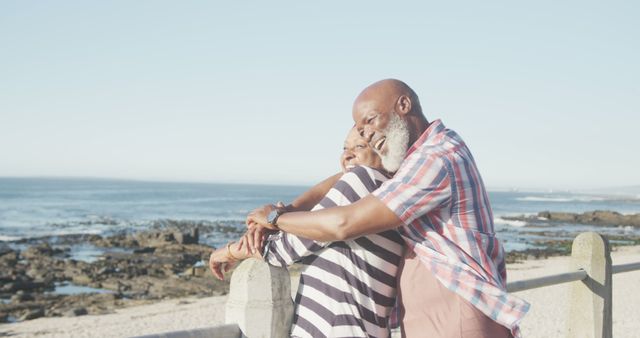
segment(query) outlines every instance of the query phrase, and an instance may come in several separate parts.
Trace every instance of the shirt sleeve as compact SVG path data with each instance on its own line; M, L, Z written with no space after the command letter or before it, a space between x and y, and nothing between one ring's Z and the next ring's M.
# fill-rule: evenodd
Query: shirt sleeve
M376 190L372 194L380 200L406 224L410 224L416 219L431 211L439 208L451 200L451 183L447 168L442 158L434 155L425 155L417 151L408 157L393 178L385 182Z
M338 182L334 185L320 203L311 210L313 211L331 207L348 205L360 199L376 189L387 178L379 172L367 167L356 167L342 176ZM269 264L282 267L287 266L319 251L331 243L311 240L284 232L277 232L267 238L263 252L263 257Z

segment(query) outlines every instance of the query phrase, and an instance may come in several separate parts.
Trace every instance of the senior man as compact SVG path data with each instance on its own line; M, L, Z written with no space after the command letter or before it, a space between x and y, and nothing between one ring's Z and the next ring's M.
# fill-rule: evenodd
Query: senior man
M439 120L429 122L423 114L418 97L411 88L399 80L387 79L375 83L364 89L355 100L353 107L353 117L357 129L380 155L386 168L398 169L397 173L371 194L348 206L329 208L317 211L301 211L321 195L336 178L331 177L294 201L287 212L270 204L255 210L247 218L247 226L276 229L319 241L346 240L399 227L400 232L412 254L407 257L399 275L400 318L403 335L410 337L500 337L519 336L518 324L530 306L519 298L509 295L506 290L506 271L503 248L495 236L491 209L487 193L471 153L462 139Z

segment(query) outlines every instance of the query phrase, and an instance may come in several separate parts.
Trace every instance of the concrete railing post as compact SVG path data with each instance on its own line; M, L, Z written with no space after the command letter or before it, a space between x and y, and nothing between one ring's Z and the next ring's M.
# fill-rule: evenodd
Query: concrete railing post
M272 266L260 260L252 258L244 261L237 267L232 275L229 294L226 306L226 323L237 323L244 335L249 338L267 337L276 338L288 337L293 315L293 303L291 297L290 275L286 269Z
M578 338L612 338L612 278L610 248L607 240L597 233L587 232L577 236L572 245L572 269L584 269L588 276L582 281L574 281L571 285L567 337Z

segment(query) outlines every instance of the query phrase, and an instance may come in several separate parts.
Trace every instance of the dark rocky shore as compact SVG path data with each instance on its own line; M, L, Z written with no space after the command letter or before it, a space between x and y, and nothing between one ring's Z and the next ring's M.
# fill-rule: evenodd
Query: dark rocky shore
M75 235L44 237L13 242L0 248L0 322L22 321L41 317L70 316L110 313L114 308L141 304L163 299L191 296L203 296L222 295L228 292L228 281L221 282L213 278L206 265L212 247L198 243L202 232L226 232L232 237L239 236L237 228L225 224L205 225L188 222L169 221L169 224L161 224L150 230L131 234L118 234L106 237L95 235ZM70 253L75 245L90 245L105 251L98 259L88 262L72 258ZM59 290L66 287L75 291L62 294Z
M523 216L501 217L505 219L524 221L536 223L559 223L580 224L606 226L630 226L640 228L640 214L624 215L614 211L607 211L597 210L595 211L585 212L581 214L564 212L557 212L543 211L534 216Z
M542 211L536 215L502 216L501 219L526 222L530 227L543 227L549 230L541 231L519 231L523 235L534 235L541 238L533 241L532 243L541 247L509 252L507 255L507 263L513 263L527 259L540 259L552 256L567 255L571 253L572 239L562 239L567 236L566 232L556 230L555 225L589 225L605 227L625 227L640 228L640 214L624 215L614 211L605 211L597 210L579 214L577 213ZM640 236L634 235L608 235L603 235L608 239L614 251L616 246L627 245L640 245Z

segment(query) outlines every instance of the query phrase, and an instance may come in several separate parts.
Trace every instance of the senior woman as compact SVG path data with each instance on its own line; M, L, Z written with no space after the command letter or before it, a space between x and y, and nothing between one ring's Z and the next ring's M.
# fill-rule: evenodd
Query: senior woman
M396 276L403 254L404 242L394 229L380 233L361 237L353 240L336 242L317 242L282 232L277 232L266 239L261 256L249 254L236 243L232 243L212 253L209 264L214 275L221 279L231 263L250 257L262 257L270 264L277 266L288 266L297 261L303 265L296 297L294 316L291 331L291 337L389 337L388 319L395 304L396 292ZM353 128L347 136L341 158L341 164L344 174L313 210L351 204L375 190L389 175L383 168L379 157Z

